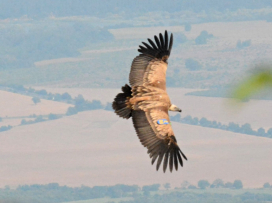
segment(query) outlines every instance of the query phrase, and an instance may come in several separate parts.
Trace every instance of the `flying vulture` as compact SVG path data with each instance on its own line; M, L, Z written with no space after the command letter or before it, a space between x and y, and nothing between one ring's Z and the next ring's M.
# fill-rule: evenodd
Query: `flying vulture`
M155 42L150 39L147 40L150 44L142 42L144 46L140 45L138 51L141 53L133 60L129 77L130 86L126 84L126 85L122 87L122 92L117 95L113 101L112 106L118 116L127 119L131 117L137 134L143 146L147 148L147 152L152 160L152 165L157 160L156 170L158 170L163 161L163 171L166 171L168 164L171 172L173 171L173 165L177 171L179 163L183 167L183 159L188 160L180 149L171 126L168 111L174 111L181 112L181 109L171 103L170 99L166 91L166 72L168 63L168 59L170 55L173 43L173 33L168 39L168 34L166 30L164 36L160 32L159 37L154 36Z

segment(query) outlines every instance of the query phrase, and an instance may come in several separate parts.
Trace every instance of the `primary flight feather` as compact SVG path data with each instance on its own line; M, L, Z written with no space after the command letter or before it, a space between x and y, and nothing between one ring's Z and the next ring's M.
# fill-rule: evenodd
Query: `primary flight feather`
M168 63L168 59L170 55L173 43L173 35L172 33L169 40L167 31L165 31L164 37L160 32L159 37L154 36L155 43L150 39L148 39L149 44L142 42L144 46L140 45L138 50L141 54L133 60L129 77L129 82L131 87L127 84L121 88L123 92L118 94L113 101L112 106L116 114L123 118L127 119L131 117L137 134L143 146L147 148L151 159L152 159L151 163L154 164L157 159L156 169L158 170L162 162L163 164L163 171L165 172L168 165L171 172L172 172L174 166L177 171L179 163L183 167L183 159L188 160L180 149L178 145L171 126L168 111L175 111L182 112L179 108L171 103L170 99L166 91L166 72Z

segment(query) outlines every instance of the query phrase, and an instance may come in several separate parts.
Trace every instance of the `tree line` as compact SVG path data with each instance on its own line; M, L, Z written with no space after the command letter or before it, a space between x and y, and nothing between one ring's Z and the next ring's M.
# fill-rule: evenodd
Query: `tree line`
M75 187L61 186L57 183L50 183L45 185L38 184L28 185L19 185L16 189L12 189L8 186L5 186L5 188L0 189L0 200L20 200L21 203L57 203L69 201L76 201L81 200L94 199L106 197L114 198L131 196L132 193L136 193L142 190L138 185L130 185L118 184L114 186L99 186L89 187L83 185L79 187ZM150 186L146 186L152 188L152 192L155 189Z
M101 109L106 108L99 100L95 100L89 101L84 99L84 98L80 93L77 97L73 98L70 94L66 92L61 94L59 93L52 93L48 92L44 89L38 90L36 90L32 88L31 87L27 88L22 85L0 85L0 89L11 92L29 96L33 98L32 99L33 103L37 105L37 104L41 102L41 99L56 101L75 105L75 108L77 112L81 111L90 110ZM68 108L67 115L72 115L70 114L69 114L69 110Z
M191 198L196 201L191 201L194 202L205 202L211 198L218 201L222 197L226 196L230 202L237 202L236 201L244 202L252 197L252 193L248 193L248 192L238 196L234 196L226 192L230 189L237 190L242 190L243 185L241 180L235 180L233 183L229 182L225 183L221 179L217 179L210 184L207 180L199 180L196 187L185 181L181 183L181 187L176 187L175 189L171 189L170 183L163 184L164 190L169 192L167 193L159 193L162 189L162 185L158 184L140 186L136 185L129 185L119 184L112 186L97 186L91 187L83 185L76 187L61 186L57 183L51 183L43 185L42 184L24 185L20 185L13 189L8 186L0 189L0 200L20 200L21 203L55 203L93 199L104 198L106 197L113 198L131 197L132 200L126 201L120 201L124 203L147 202L162 202L167 196L169 200L163 202L180 202L181 198L185 202L191 202L189 199ZM260 201L272 201L272 194L266 194L262 192L262 194L255 194ZM221 189L219 194L213 189L213 195L209 193L209 189L221 188L229 189L223 194ZM272 189L269 183L265 183L262 189ZM196 191L203 191L200 193ZM207 201L209 202L214 202L214 201Z
M27 88L21 85L0 85L1 89L15 93L31 96L34 104L37 105L41 102L41 99L43 99L73 104L74 106L68 108L66 113L64 114L67 116L73 115L78 113L78 112L91 110L102 109L110 110L112 109L110 104L104 105L98 100L94 100L90 101L86 100L82 95L78 95L77 97L73 98L70 94L66 92L62 94L57 93L53 94L54 93L49 93L44 89L40 90L36 90L32 88ZM27 125L45 121L58 119L63 117L65 115L63 115L51 113L48 115L35 115L35 114L28 116L29 120L25 118L21 120L21 125ZM6 131L12 129L12 126L8 125L9 126L1 126L0 128L0 132ZM0 116L0 122L3 120Z
M121 203L163 203L167 202L176 203L211 203L251 203L270 202L272 199L272 195L268 194L245 192L241 194L233 194L225 193L203 192L205 193L189 192L176 191L174 192L166 193L159 195L160 194L150 195L140 195L134 196L134 200L122 201L118 202ZM113 203L115 202L111 201L107 203Z
M70 94L66 92L62 94L56 93L48 93L45 89L40 90L36 90L32 88L26 88L21 85L12 85L6 86L0 85L0 88L8 91L25 95L32 96L32 101L37 105L40 101L40 99L44 99L62 102L75 105L73 107L69 107L65 115L68 116L77 114L79 112L92 110L103 109L110 111L113 111L112 104L108 102L104 105L98 100L87 101L82 95L78 95L77 97L73 98ZM170 116L171 121L173 121L192 125L196 125L204 127L214 128L228 131L262 137L272 138L272 128L270 128L266 131L264 128L260 128L257 130L253 130L250 124L248 123L241 125L231 122L227 125L220 122L215 121L211 121L206 118L201 118L193 117L189 115L183 118L182 119L179 113L174 116ZM52 120L57 119L62 117L64 115L59 115L51 113L51 114L45 116L39 115L31 115L30 117L36 119L27 121L28 120L22 118L21 125L31 124L48 120ZM12 126L0 126L0 132L8 130L12 128Z
M223 183L225 182L221 179L216 179L216 180L212 182L214 183L208 183L210 182L206 180L202 180L198 181L198 186L200 189L215 188L222 188L237 189L241 189L243 188L243 184L241 180L236 180L232 183L233 182L229 182ZM188 188L195 189L192 187L194 187L193 185L189 185Z
M229 131L237 133L239 133L257 136L262 137L272 138L272 128L269 128L266 132L264 128L259 128L258 130L254 130L252 129L250 124L248 123L246 123L240 126L240 125L233 122L231 122L227 125L223 124L220 122L215 121L211 121L204 117L200 119L196 117L193 118L193 117L189 115L183 118L181 118L180 114L176 114L175 116L170 116L170 119L173 121L188 124L192 125L196 125L204 127L213 128Z
M12 127L13 126L10 125L6 126L1 126L0 128L0 132L2 132L10 130Z
M84 98L81 94L74 98L74 99L67 93L65 93L61 95L66 95L69 100L65 99L64 101L66 101L71 104L71 103L75 105L74 106L68 108L65 114L67 116L69 116L77 114L79 112L93 110L102 109L106 109L107 107L108 106L104 106L99 100L95 100L89 101L84 99ZM25 125L32 124L45 121L51 120L55 120L63 117L64 115L50 113L49 115L31 115L30 118L35 118L34 120L30 120L22 119L21 124L21 125ZM37 100L36 98L35 102ZM1 131L1 127L0 129Z
M185 94L185 95L189 95L207 97L211 97L228 98L234 98L233 95L229 94L229 92L230 86L222 86L214 85L213 87L208 90L190 92ZM272 96L271 92L267 92L265 95L261 94L253 95L249 100L248 98L243 100L243 102L247 102L251 99L264 100L272 100Z

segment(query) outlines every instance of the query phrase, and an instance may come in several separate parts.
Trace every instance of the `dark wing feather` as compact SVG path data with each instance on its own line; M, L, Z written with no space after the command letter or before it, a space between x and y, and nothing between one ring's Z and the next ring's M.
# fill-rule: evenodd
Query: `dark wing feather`
M171 34L170 41L169 45L168 42L168 33L166 30L163 38L163 36L160 32L159 37L158 36L154 36L154 41L150 40L152 39L147 39L151 46L143 42L147 49L142 49L142 47L139 47L138 51L141 53L153 56L154 58L161 59L165 61L169 58L171 52L173 41L173 34ZM155 40L155 44L154 42Z
M172 151L174 150L171 150L170 156L169 167L171 173L173 169L173 152Z
M171 53L171 51L173 43L173 34L171 34L170 38L169 49L168 47L169 53Z
M158 50L158 49L155 44L151 39L148 39L149 43L150 43L154 50Z
M156 42L158 48L162 51L161 43L160 42L157 36L154 36L154 38Z
M165 172L167 168L168 161L169 155L169 150L167 150L167 152L165 154L163 168L164 173Z
M165 48L164 42L165 44L164 39L161 33L159 34L161 46L162 49L166 49Z
M144 42L141 43L145 45L147 49L154 50L151 46Z
M143 42L144 46L140 45L138 50L141 54L134 59L132 63L131 68L129 79L131 87L132 86L136 86L143 85L144 81L147 80L148 74L144 74L150 71L150 63L156 61L162 64L165 63L167 67L167 59L169 58L172 46L173 40L173 36L171 33L170 42L168 45L168 34L166 30L164 36L160 33L159 35L159 39L156 35L153 42L151 39L147 39L150 44ZM162 70L163 74L166 70L159 68L159 69L155 71L152 75L161 75L160 73ZM165 89L165 78L161 78L161 79L164 84L160 84L159 88ZM153 69L157 69L154 66Z
M141 55L139 56L138 56L133 60L129 77L129 82L132 87L135 86L139 86L143 84L144 76L146 69L153 58L154 57L152 57L148 55Z
M165 32L165 37L164 35L165 41L165 43L164 46L165 44L164 49L168 49L168 34L166 30Z
M152 160L151 163L154 164L157 160L156 169L158 170L162 162L163 164L163 171L165 172L167 168L169 157L170 159L169 166L171 173L174 165L176 170L178 170L178 162L181 166L183 165L181 156L187 160L187 159L181 151L177 143L175 138L170 124L166 125L162 125L158 126L157 123L157 117L166 119L170 122L168 114L168 110L164 108L157 108L157 107L147 111L137 110L133 111L132 114L133 123L138 136L141 142L148 150L149 155ZM169 133L171 134L169 137Z

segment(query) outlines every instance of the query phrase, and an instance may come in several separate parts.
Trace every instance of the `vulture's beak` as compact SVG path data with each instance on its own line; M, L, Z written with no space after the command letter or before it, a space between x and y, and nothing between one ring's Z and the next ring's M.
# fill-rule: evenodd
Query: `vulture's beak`
M181 109L177 107L177 110L175 111L182 112L182 110Z

